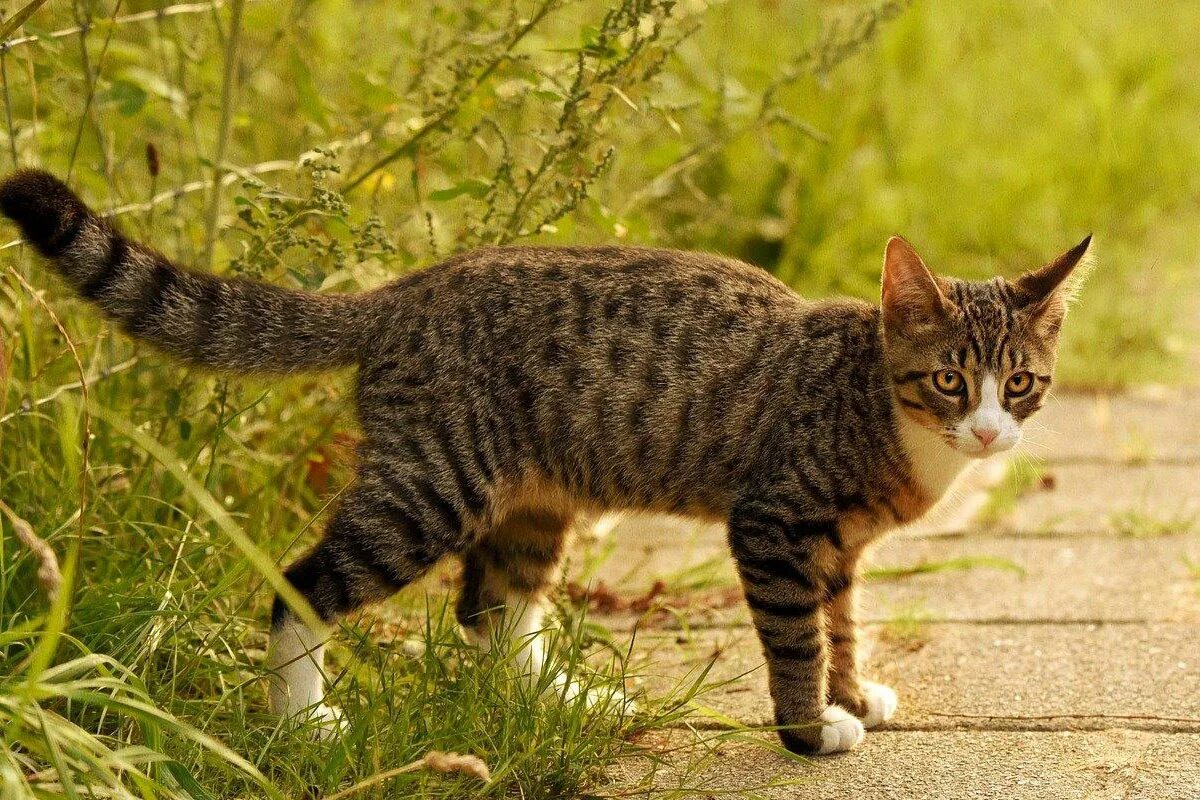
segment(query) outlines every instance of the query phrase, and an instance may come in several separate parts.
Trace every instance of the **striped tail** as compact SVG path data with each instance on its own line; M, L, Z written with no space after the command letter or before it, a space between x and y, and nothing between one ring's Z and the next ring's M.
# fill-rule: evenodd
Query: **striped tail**
M357 363L363 347L375 336L380 320L379 294L314 294L236 278L224 278L179 267L152 249L123 237L109 222L91 211L62 181L40 170L19 170L0 183L0 211L19 226L25 238L50 261L73 288L133 336L190 363L226 372L284 372L331 369Z

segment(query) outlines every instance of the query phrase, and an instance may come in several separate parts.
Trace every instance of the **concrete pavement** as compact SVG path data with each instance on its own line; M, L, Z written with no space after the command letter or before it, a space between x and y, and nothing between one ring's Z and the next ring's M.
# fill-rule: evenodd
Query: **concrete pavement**
M824 798L1112 798L1156 800L1200 800L1200 391L1151 390L1116 398L1064 394L1045 410L1027 453L1038 458L1041 477L987 525L918 526L883 543L872 556L873 576L864 599L865 627L874 643L866 673L898 690L902 705L895 719L848 755L802 763L772 752L770 736L744 733L731 742L719 716L699 714L684 728L642 741L649 752L668 752L659 762L630 760L612 774L613 791L647 782L666 791L686 776L688 785L703 784L712 796ZM639 667L651 688L675 685L680 676L714 661L710 678L725 682L701 698L707 708L752 727L770 723L762 657L736 587L720 528L659 519L631 519L614 530L615 541L592 546L593 558L577 554L574 567L623 596L636 596L661 579L657 613L613 613L603 618L614 630L635 631Z

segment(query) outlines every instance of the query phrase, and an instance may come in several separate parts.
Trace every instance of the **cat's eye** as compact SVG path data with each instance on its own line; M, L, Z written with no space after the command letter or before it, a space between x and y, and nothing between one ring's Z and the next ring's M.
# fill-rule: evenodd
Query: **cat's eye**
M1030 372L1024 371L1012 374L1007 380L1005 386L1006 393L1011 397L1019 397L1029 393L1034 384L1033 376Z
M964 379L961 373L956 370L948 369L944 369L933 373L932 380L936 389L946 394L959 394L964 391L965 387Z

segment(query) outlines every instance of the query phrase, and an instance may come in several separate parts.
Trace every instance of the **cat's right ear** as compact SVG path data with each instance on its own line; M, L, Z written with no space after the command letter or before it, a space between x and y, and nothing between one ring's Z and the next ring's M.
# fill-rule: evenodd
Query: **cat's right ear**
M886 246L882 280L882 307L885 324L890 328L917 328L937 323L945 319L950 307L934 276L912 246L900 236L892 236Z

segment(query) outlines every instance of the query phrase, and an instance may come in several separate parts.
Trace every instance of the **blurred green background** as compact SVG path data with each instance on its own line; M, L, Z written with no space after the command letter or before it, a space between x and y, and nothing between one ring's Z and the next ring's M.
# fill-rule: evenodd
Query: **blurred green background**
M898 231L915 242L935 269L962 276L985 276L1035 265L1094 231L1100 269L1069 332L1064 377L1078 385L1109 387L1168 374L1179 346L1173 319L1193 254L1190 217L1197 195L1198 56L1189 35L1200 12L1185 2L1155 3L1134 13L1124 4L1096 2L826 3L630 3L631 18L603 30L604 5L555 3L524 32L520 25L543 8L529 3L509 9L466 3L297 2L290 4L247 3L232 96L221 103L229 13L202 10L111 27L106 18L154 8L153 3L46 5L23 28L39 35L90 19L86 64L76 35L17 46L6 57L9 157L66 172L101 206L144 202L151 192L143 151L152 143L163 167L155 191L208 178L219 149L222 114L230 112L226 166L245 169L342 142L333 191L420 132L419 140L347 195L351 221L375 214L399 249L396 258L373 259L344 278L367 284L480 243L531 239L554 242L626 241L715 250L751 260L810 294L847 293L874 298L882 243ZM200 190L157 210L123 215L123 223L184 259L202 256L211 197ZM229 200L241 191L237 183L225 191L216 246L218 263L248 247ZM285 170L261 178L289 192L301 181ZM347 241L349 233L332 224L314 233ZM583 91L574 93L579 54L585 54ZM308 267L311 279L328 277L328 264Z
M882 245L893 232L908 236L935 270L958 276L1010 275L1041 263L1094 231L1097 267L1066 327L1061 382L1086 391L1186 380L1196 331L1200 130L1200 5L1182 0L1145 4L1070 0L858 3L661 1L504 3L358 0L166 3L0 3L9 30L0 51L0 169L37 164L64 176L128 230L182 261L318 289L365 288L477 244L629 242L711 250L750 260L808 294L877 297ZM47 709L107 748L142 743L169 753L179 769L143 766L149 790L125 776L113 779L143 796L202 796L189 779L219 797L247 791L229 756L181 730L207 731L265 770L289 797L309 786L338 787L438 745L487 748L510 770L491 793L550 797L590 785L592 763L619 756L627 730L601 727L566 751L553 726L534 724L503 744L485 737L494 719L388 706L391 683L424 681L423 667L376 666L348 679L366 717L354 756L314 759L301 739L283 739L260 714L262 629L269 597L252 562L226 539L207 504L214 500L274 559L305 545L346 472L347 379L229 380L183 370L113 332L63 289L7 229L0 240L0 495L13 514L1 514L0 628L11 632L0 647L0 727L19 745L0 766L2 786L23 794L55 755L39 713ZM32 690L46 663L36 645L63 629L59 658L108 654L124 666L97 667L182 727ZM46 607L30 555L12 538L18 514L62 554L82 554L73 615ZM452 797L470 785L412 780L393 789ZM404 712L432 727L419 737L383 724ZM97 413L84 414L79 384L82 369Z

